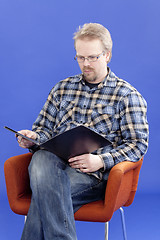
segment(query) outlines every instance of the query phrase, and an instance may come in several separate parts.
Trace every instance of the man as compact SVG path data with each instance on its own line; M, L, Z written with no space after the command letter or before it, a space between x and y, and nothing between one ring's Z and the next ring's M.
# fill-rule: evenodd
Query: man
M116 164L123 161L131 161L136 162L146 153L148 142L148 126L146 118L146 102L137 90L128 83L123 80L118 78L107 66L112 54L112 42L110 34L106 28L99 24L94 23L86 24L75 33L74 37L76 54L75 58L78 62L82 74L71 77L57 83L51 91L45 104L33 126L32 131L26 130L20 131L22 134L42 142L56 135L74 127L82 124L96 131L111 141L113 145L99 149L93 153L74 157L69 159L68 162L61 159L52 153L42 150L35 152L32 158L29 168L30 183L32 191L32 200L22 236L22 239L40 239L63 239L70 240L77 239L74 222L74 213L84 204L104 198L105 189L108 176L110 169ZM18 140L20 146L24 148L31 147L31 143L19 137Z

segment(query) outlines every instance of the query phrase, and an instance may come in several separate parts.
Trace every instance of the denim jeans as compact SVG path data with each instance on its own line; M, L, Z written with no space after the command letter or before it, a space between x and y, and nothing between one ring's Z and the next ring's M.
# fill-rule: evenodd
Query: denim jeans
M102 199L104 198L105 189L106 185L106 181L101 181L95 177L77 171L69 166L68 163L48 151L40 150L33 155L29 168L30 184L32 192L32 196L30 208L27 217L22 236L22 240L67 240L77 240L76 234L74 217L74 213L83 205L90 202Z

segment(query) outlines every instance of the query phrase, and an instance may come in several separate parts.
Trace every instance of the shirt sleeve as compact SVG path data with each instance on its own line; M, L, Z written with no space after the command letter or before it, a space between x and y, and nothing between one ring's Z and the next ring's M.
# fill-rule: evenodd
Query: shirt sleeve
M56 116L57 112L57 103L56 98L53 93L54 93L54 89L53 88L48 96L47 100L44 105L37 118L32 127L32 131L35 131L38 135L38 139L40 143L41 143L47 140L52 137L54 126Z
M104 171L108 170L118 163L124 161L130 161L135 162L141 159L144 154L146 153L148 145L148 134L149 136L147 117L146 118L147 108L147 104L143 97L137 92L133 91L126 96L120 101L119 106L119 126L121 134L121 141L116 145L116 142L112 144L115 145L110 151L107 151L105 147L99 150L98 154L100 154L103 159L104 163Z

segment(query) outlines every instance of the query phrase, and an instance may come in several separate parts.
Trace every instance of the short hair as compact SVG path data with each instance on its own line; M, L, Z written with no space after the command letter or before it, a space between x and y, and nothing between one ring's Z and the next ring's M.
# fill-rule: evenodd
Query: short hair
M79 27L78 31L74 33L74 38L73 36L74 42L74 47L76 43L76 40L81 39L87 38L90 39L99 39L101 41L105 52L110 52L110 54L108 62L111 60L112 54L112 45L113 45L111 36L109 31L103 25L96 23L87 23L82 26L79 26Z

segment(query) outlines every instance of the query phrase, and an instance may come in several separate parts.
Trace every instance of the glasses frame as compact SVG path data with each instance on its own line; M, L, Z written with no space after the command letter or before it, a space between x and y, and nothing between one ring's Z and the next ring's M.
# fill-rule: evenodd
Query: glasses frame
M83 59L79 60L78 59L79 56L77 54L74 58L76 61L77 59L77 62L81 63L85 62L86 59L88 62L96 62L101 56L105 54L104 50L103 52L97 55L93 55L86 57L81 56L81 58ZM95 60L91 59L94 58L95 58Z

